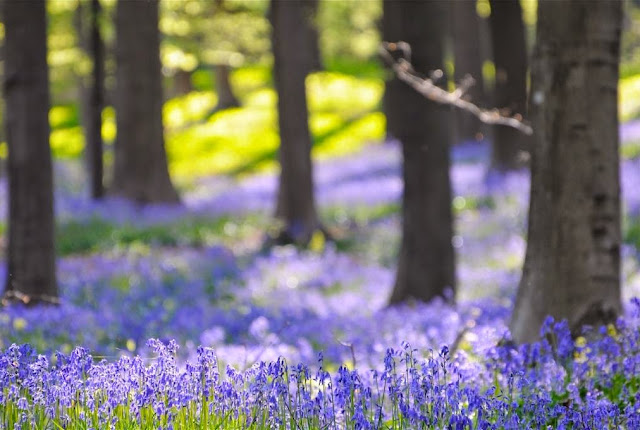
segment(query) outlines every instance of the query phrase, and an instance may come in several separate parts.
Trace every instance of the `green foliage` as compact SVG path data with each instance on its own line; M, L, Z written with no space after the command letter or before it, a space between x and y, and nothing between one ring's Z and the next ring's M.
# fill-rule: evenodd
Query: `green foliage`
M242 100L242 107L218 112L209 116L217 102L217 95L210 89L195 92L168 100L163 109L166 145L171 172L179 183L189 183L196 177L208 174L245 174L275 167L279 140L277 129L276 95L271 86L271 73L268 67L252 67L235 70L230 77L237 94ZM311 75L307 81L311 131L314 139L314 156L322 158L353 152L368 142L384 139L385 120L379 109L384 88L382 80L374 77L378 73L370 65L367 73L373 77L360 78L336 72L322 72ZM50 110L51 138L52 151L56 158L79 158L84 147L84 135L79 119L78 105L70 104L56 105ZM103 111L103 137L108 146L112 143L116 135L115 112L109 107ZM199 74L202 87L208 83L201 77L211 75L209 70L205 75ZM6 148L4 142L0 148L0 155L5 156Z
M620 149L620 154L623 159L631 159L635 158L640 157L640 140L637 141L623 142Z
M640 74L640 24L640 8L632 0L625 2L625 16L623 26L621 53L621 60L620 75L622 79L631 77Z
M188 1L171 1L161 2L162 9L160 23L160 28L164 35L162 47L162 61L169 75L180 69L190 71L199 67L220 64L227 64L236 67L249 63L266 65L270 59L270 26L265 16L268 1L260 0L250 2L232 1L218 2L202 0L190 0Z
M112 250L136 248L142 251L150 246L185 246L198 247L242 241L252 236L260 235L266 221L255 215L248 215L242 220L225 216L217 218L187 218L171 223L160 224L145 226L138 226L130 224L116 225L101 218L95 218L85 221L72 221L58 225L56 239L57 253L61 256L91 252L103 252Z
M640 378L636 375L630 375L623 373L615 373L606 381L596 381L596 388L601 391L607 399L616 404L621 410L625 410L628 407L632 407L635 403L635 397L640 389Z
M320 35L321 50L325 59L341 59L354 58L361 61L370 60L375 57L380 41L380 35L378 29L378 22L382 15L382 1L354 0L352 1L321 1L318 9L317 24L321 30Z
M276 94L269 85L271 77L269 69L255 67L237 70L232 75L232 80L238 96L242 99L242 107L218 112L207 119L206 116L217 102L215 94L210 91L194 93L172 100L165 105L165 123L168 127L166 136L168 157L172 174L180 181L187 182L199 175L219 173L234 174L244 174L275 167L279 140L277 129ZM382 80L371 78L358 78L338 73L322 72L311 75L307 81L307 87L310 115L310 126L314 139L314 155L320 157L332 156L355 151L367 142L381 140L384 136L384 117L378 111L383 91Z
M640 215L635 217L630 217L624 220L624 224L623 228L624 234L624 242L633 246L637 249L640 249Z
M621 79L619 83L619 106L620 112L619 111L620 121L624 122L636 118L640 116L640 75L634 75L632 76Z

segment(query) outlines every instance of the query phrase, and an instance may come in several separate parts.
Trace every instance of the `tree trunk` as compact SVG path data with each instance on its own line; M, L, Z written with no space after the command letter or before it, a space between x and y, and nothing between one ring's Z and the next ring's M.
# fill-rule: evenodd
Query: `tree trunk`
M314 231L320 227L315 205L311 153L312 143L308 123L308 116L305 85L305 78L311 67L308 63L309 56L297 54L305 51L309 45L307 38L309 32L301 31L306 7L303 0L272 0L270 14L273 27L274 78L278 97L278 111L280 138L279 160L281 168L277 201L276 216L284 225L280 239L285 242L308 243Z
M398 106L394 104L394 94L398 92L392 89L401 87L400 83L393 75L391 71L386 80L385 94L383 94L382 107L386 120L386 134L387 139L394 139L398 137L398 132L402 125L402 121L398 116L399 112L395 112ZM394 43L400 41L402 36L402 23L401 8L392 1L388 0L383 0L382 31L382 39L387 42Z
M162 112L162 83L159 53L158 0L140 1L119 0L117 4L116 19L116 35L117 39L116 54L116 74L117 84L115 100L117 132L112 190L114 194L142 203L155 203L160 202L175 203L179 201L178 195L171 182L168 170L163 135Z
M79 87L81 112L80 114L85 136L85 143L84 158L87 174L90 184L89 192L92 199L97 200L104 196L103 173L103 143L101 131L102 125L102 111L104 106L105 90L104 82L105 78L105 48L100 33L99 23L101 8L99 0L91 0L90 7L87 12L86 3L79 2L74 18L74 24L80 47L91 59L94 66L89 80L79 76Z
M319 71L323 69L323 65L321 53L318 28L316 19L319 5L319 0L306 0L304 3L304 11L303 18L304 30L307 34L305 38L308 42L308 47L301 53L304 55L308 55L309 57L306 61L309 66L307 73Z
M180 96L188 94L193 90L193 86L191 80L192 72L181 69L177 69L173 77L173 84L172 93L174 97Z
M215 75L216 89L218 97L218 102L215 109L217 111L240 106L240 103L234 94L231 86L229 77L230 73L230 66L225 64L220 64L215 66Z
M617 105L617 92L622 1L584 1L558 2L549 0L539 2L537 40L533 61L531 108L534 130L531 195L526 258L511 323L513 339L519 342L534 341L539 335L539 329L546 315L567 320L575 333L584 324L595 325L612 321L621 310L620 295L620 216L619 147Z
M86 159L89 169L91 184L91 195L93 199L99 199L104 196L103 175L103 154L102 125L102 112L104 105L104 98L105 90L104 83L105 71L104 48L99 25L101 9L100 0L91 0L90 38L89 43L90 54L93 60L93 67L90 91L88 93L88 99L85 124L86 128Z
M476 1L464 0L455 0L451 2L452 16L452 29L454 45L454 80L458 85L468 75L474 79L475 83L467 92L465 98L480 106L484 106L484 87L482 69L482 54L480 34L480 19L476 13ZM477 140L481 131L481 122L473 115L460 109L455 109L456 135L455 140L459 142L464 141Z
M6 130L9 154L8 161L9 185L8 260L5 300L17 300L31 304L39 302L56 302L58 295L55 268L53 192L51 151L49 144L49 92L47 54L45 1L41 0L28 2L6 0L2 3L5 34L5 63L4 92L6 100Z
M451 189L449 178L449 147L451 139L450 108L429 101L406 84L395 78L387 82L387 108L393 124L393 132L402 144L404 189L402 211L403 216L402 239L395 285L390 300L391 304L409 299L428 301L437 296L445 296L447 288L455 289L454 256L452 238ZM390 41L404 40L412 46L412 63L419 73L426 74L435 70L443 70L443 41L446 30L446 3L435 2L393 1L385 0L384 5L385 23L393 24L384 31ZM446 77L437 82L446 88Z
M525 116L527 99L527 70L528 66L524 24L519 0L490 0L491 13L489 17L495 69L494 105L501 110L503 115L511 116L517 114ZM527 155L531 141L529 137L510 127L496 125L493 129L493 140L491 168L498 171L506 171L524 167L527 163Z

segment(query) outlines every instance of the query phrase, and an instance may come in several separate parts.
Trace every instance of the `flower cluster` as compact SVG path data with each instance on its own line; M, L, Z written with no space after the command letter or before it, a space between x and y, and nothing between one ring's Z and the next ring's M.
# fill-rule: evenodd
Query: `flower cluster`
M284 358L257 362L243 371L228 365L223 371L213 349L199 346L196 358L180 364L176 358L177 343L150 339L148 345L153 353L150 358L122 357L114 362L94 360L84 348L76 348L68 355L58 353L51 357L36 354L31 347L13 345L0 353L0 419L4 428L295 428L303 429L446 428L462 429L485 428L521 429L526 428L637 428L640 424L639 397L640 335L636 319L633 327L623 320L603 330L595 340L571 339L566 323L549 320L542 329L543 341L517 348L508 342L494 345L483 358L450 350L446 346L437 351L420 351L405 344L399 349L388 348L379 366L369 370L340 366L331 371L326 370L322 353L314 366L299 365L290 366Z

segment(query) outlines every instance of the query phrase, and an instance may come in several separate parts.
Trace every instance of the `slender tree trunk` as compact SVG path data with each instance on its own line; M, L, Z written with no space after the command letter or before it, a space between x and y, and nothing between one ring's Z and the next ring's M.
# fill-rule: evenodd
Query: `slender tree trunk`
M162 117L162 84L159 51L158 0L138 1L119 0L117 4L116 19L116 61L117 65L116 74L117 84L115 102L117 125L117 132L112 190L113 193L141 203L163 202L174 203L179 201L178 195L170 180L164 143Z
M92 199L98 200L104 196L103 173L103 144L101 130L102 122L101 118L105 95L104 80L105 73L104 46L100 33L99 23L101 11L100 0L91 0L90 4L79 1L74 18L74 23L80 47L92 60L93 68L91 76L87 79L80 77L79 84L81 115L80 114L85 136L85 143L84 160L90 185L89 191ZM86 5L90 6L88 11Z
M305 78L311 67L308 63L309 56L299 55L310 45L306 36L310 33L301 29L306 8L303 0L272 0L270 15L273 27L274 78L278 97L278 111L280 138L279 160L281 168L277 201L276 216L284 225L280 240L286 242L307 243L315 230L320 227L315 205L311 153L312 143L308 123L308 116L305 85Z
M230 74L231 68L229 64L219 64L214 67L215 86L219 101L211 113L230 108L239 107L240 103L233 91L230 81ZM223 13L225 12L225 0L215 0L214 14Z
M188 94L193 90L193 86L191 80L192 72L181 69L177 69L173 77L173 85L172 92L174 97Z
M404 83L395 78L386 84L388 114L392 117L393 132L402 143L404 188L402 211L403 218L402 239L395 285L390 299L391 303L414 299L428 301L437 296L445 296L447 288L455 289L454 254L451 241L452 233L451 190L449 178L449 148L451 140L450 108L439 105L426 99ZM443 43L446 30L446 4L440 2L390 1L384 0L385 24L390 17L392 26L384 31L390 41L404 40L412 46L412 63L417 71L424 74L437 70L443 70ZM446 77L437 82L446 87Z
M90 38L90 50L93 61L93 67L90 91L88 95L86 129L86 155L91 181L91 195L93 199L100 199L104 196L103 173L103 154L102 125L102 111L104 107L104 97L105 91L104 82L105 74L104 47L100 32L99 24L101 9L100 0L91 0Z
M484 105L484 87L482 69L482 54L480 34L480 19L476 13L476 1L466 0L455 0L451 2L452 15L452 29L454 45L454 81L458 84L468 75L474 79L475 83L467 92L465 98L480 106ZM457 134L456 141L464 141L475 140L480 136L481 128L481 123L474 115L459 109L455 109L455 118Z
M230 66L225 64L220 64L215 66L214 74L215 73L216 90L218 95L218 102L215 110L217 111L240 106L240 103L233 92L230 82Z
M557 319L567 318L574 332L586 324L595 325L612 321L620 311L620 197L618 140L617 91L622 1L583 1L559 2L547 0L539 2L537 38L532 69L531 110L534 128L531 197L526 258L511 323L512 336L520 343L537 339L541 324L548 313Z
M490 0L491 13L489 17L495 69L494 105L503 110L503 114L508 116L519 114L524 117L526 113L527 93L527 72L528 66L524 24L519 0ZM495 125L493 131L493 140L491 168L498 171L505 171L519 168L527 165L527 154L531 141L529 137L510 127Z
M53 191L51 152L49 144L49 92L46 35L46 19L45 4L43 0L25 1L4 0L2 4L5 33L5 62L4 91L6 102L6 130L9 154L8 161L9 185L8 265L4 299L21 301L25 303L56 302L58 294L55 270Z

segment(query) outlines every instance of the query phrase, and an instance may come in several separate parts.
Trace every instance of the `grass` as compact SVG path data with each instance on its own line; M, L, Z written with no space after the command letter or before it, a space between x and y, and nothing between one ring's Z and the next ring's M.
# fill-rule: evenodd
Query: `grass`
M265 228L265 221L257 215L246 215L241 218L228 216L216 217L193 217L181 219L175 222L158 224L147 226L136 226L131 224L119 225L111 223L104 219L95 217L85 221L70 221L59 225L56 232L56 239L57 255L64 256L78 254L110 251L116 249L125 249L133 245L171 247L185 246L198 247L235 243L260 234Z
M623 228L623 238L624 242L635 247L638 250L640 250L640 215L635 217L631 217L625 220Z

